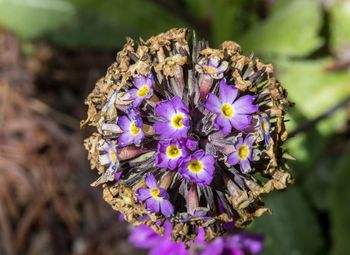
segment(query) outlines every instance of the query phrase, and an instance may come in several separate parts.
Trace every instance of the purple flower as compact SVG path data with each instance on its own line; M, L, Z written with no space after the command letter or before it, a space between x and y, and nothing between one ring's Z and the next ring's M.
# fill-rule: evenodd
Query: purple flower
M271 125L268 117L266 114L262 114L262 115L258 117L258 128L261 138L264 139L265 144L266 148L269 146L269 143L271 139L272 139L270 135L271 129Z
M174 209L172 205L169 200L169 196L167 192L163 189L158 187L157 182L155 178L152 174L148 174L145 179L145 183L147 186L147 188L139 188L136 192L139 201L144 201L148 210L155 213L160 212L165 216L168 217L172 215L174 211Z
M171 170L174 170L178 165L179 159L180 159L187 156L188 155L188 151L186 147L186 140L184 139L179 140L173 139L175 140L165 141L161 141L158 143L158 147L156 156L155 161L156 165L161 168L167 168Z
M220 58L213 56L207 59L203 58L202 61L201 59L197 66L198 71L202 72L207 75L213 78L214 79L219 79L223 78L224 74L228 67L228 63L225 61L221 61Z
M162 101L155 107L155 111L160 117L164 119L164 121L158 121L154 124L154 128L155 132L161 136L161 138L186 138L188 131L190 128L190 121L188 113L188 109L179 96L176 96L170 100Z
M234 151L228 156L227 160L228 164L233 165L240 164L240 168L243 173L248 173L251 169L250 161L254 161L257 160L258 155L258 150L253 148L253 145L255 141L255 139L253 135L247 135L244 140L241 136L234 145Z
M256 234L250 234L242 232L237 232L233 234L226 237L219 237L209 243L204 240L204 233L203 229L199 229L199 233L193 246L190 250L192 255L240 255L251 254L253 255L262 252L263 248L263 243L264 239L263 236Z
M118 155L117 148L116 144L113 142L109 143L105 141L104 141L102 145L99 147L99 151L103 152L101 153L99 157L99 162L100 160L101 165L105 165L108 166L107 171L112 172L112 173L116 171L118 169L119 165Z
M133 113L126 116L121 116L118 121L118 125L121 129L124 132L119 136L118 141L118 146L123 147L127 146L131 144L135 144L136 146L140 145L140 144L144 137L144 133L142 129L143 127L142 119L135 114Z
M205 154L204 150L199 150L194 153L186 158L181 160L179 168L179 173L186 179L198 184L209 185L212 181L215 168L215 160L213 156L209 154Z
M129 91L130 97L131 100L135 100L133 102L133 106L136 107L140 106L140 105L144 99L148 99L149 98L153 95L153 91L152 87L154 83L154 79L151 73L147 77L142 75L138 77L135 77L133 82L136 88L137 89L132 89Z
M237 98L238 94L238 89L233 86L227 85L226 81L223 78L220 82L219 93L219 98L215 95L213 93L209 93L207 99L205 103L205 107L211 112L217 114L215 121L215 127L220 130L221 130L223 134L229 134L233 128L240 131L245 129L251 124L252 118L251 114L258 111L258 106L253 103L254 97L250 95L247 95Z
M188 251L186 250L185 245L181 242L177 243L171 240L171 236L172 228L170 221L165 221L164 226L163 224L164 230L164 235L162 236L158 235L153 229L145 225L141 225L133 230L129 237L129 242L131 242L135 247L140 248L149 249L149 255L162 255L160 254L167 255L188 255Z

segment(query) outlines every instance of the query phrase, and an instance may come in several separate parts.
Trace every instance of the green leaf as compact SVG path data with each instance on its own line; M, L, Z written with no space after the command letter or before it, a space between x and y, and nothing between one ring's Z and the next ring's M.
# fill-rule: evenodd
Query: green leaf
M348 0L345 1L341 0L336 0L330 9L330 31L331 35L330 39L331 47L336 50L338 50L346 46L350 47L350 1Z
M266 21L257 24L242 37L239 41L243 47L244 50L248 52L253 51L261 54L270 55L293 56L297 56L299 57L306 56L321 46L323 41L318 35L322 22L320 1L312 0L305 1L303 0L293 0L277 9Z
M333 246L332 251L332 255L345 255L349 254L350 218L350 203L349 205L350 197L350 168L349 170L350 162L350 153L348 152L344 159L340 163L336 169L336 176L334 184L330 195L331 199L331 212L332 230Z
M62 0L0 0L0 24L3 26L16 33L21 37L27 39L35 38L41 36L49 31L51 31L69 22L74 15L75 11L74 7L66 1Z
M310 209L307 203L296 186L288 188L284 193L274 193L266 197L267 205L272 211L272 215L265 215L255 221L252 229L257 232L265 234L265 248L263 254L270 255L298 255L296 254L318 255L322 254L323 246L323 240L320 231L320 229L315 216Z

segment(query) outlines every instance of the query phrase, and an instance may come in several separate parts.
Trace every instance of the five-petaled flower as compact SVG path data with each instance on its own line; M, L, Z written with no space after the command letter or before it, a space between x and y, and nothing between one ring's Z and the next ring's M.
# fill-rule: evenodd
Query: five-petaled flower
M258 155L259 151L253 147L253 145L255 141L255 137L252 135L247 135L244 139L241 137L238 138L234 146L234 151L229 155L227 159L227 163L233 166L233 165L240 164L240 169L243 173L247 173L251 170L251 166L250 162L252 161L256 161L258 159Z
M145 183L147 186L147 188L139 188L136 192L137 197L139 201L144 201L146 208L150 211L155 213L160 212L165 216L168 217L172 215L174 211L174 209L170 201L169 200L169 196L167 192L162 188L159 187L155 178L152 174L148 174L145 179Z
M220 130L224 134L230 134L233 128L240 131L246 129L251 124L252 118L251 114L258 111L258 106L253 103L254 97L250 95L245 95L238 98L238 89L231 85L228 85L224 79L221 79L219 86L219 97L212 93L209 93L207 99L205 103L205 107L211 112L217 114L215 121L215 127Z
M205 154L204 150L198 150L191 155L185 158L180 160L179 172L181 176L190 181L194 183L205 185L209 185L212 181L214 174L215 166L215 161L214 157L210 154Z
M179 160L184 157L188 156L188 151L186 147L186 139L177 140L173 139L174 140L169 140L161 141L158 143L158 147L156 156L155 161L156 165L161 168L166 168L172 170L174 170L178 165Z
M186 138L188 131L190 128L190 122L189 113L188 109L179 96L175 96L170 100L163 101L156 105L155 110L156 114L165 120L155 122L154 127L155 132L160 135L161 138L176 138L174 139L182 138Z
M153 94L153 89L154 79L151 73L147 76L141 76L143 75L134 78L133 83L136 88L132 89L129 92L131 101L132 99L133 101L133 106L136 107L140 106L143 100L146 99L150 98Z
M118 141L118 146L123 147L127 146L131 144L135 144L136 146L140 145L140 144L144 137L144 133L142 129L143 127L143 123L141 118L132 112L129 115L125 116L125 115L120 117L118 121L118 125L121 129L124 132L119 136Z
M215 56L214 56L207 58L203 58L196 67L199 71L204 73L204 74L209 76L214 79L219 79L223 78L224 74L228 67L228 62L220 60L221 59Z
M109 143L105 141L104 141L102 145L98 148L101 153L99 157L99 160L102 165L106 165L108 167L107 170L107 171L111 172L115 172L119 166L119 164L117 148L116 144L113 142Z

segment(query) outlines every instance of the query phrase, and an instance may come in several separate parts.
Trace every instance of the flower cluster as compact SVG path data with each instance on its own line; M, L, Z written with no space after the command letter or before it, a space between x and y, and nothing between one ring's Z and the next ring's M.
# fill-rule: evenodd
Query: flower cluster
M191 33L185 29L174 29L141 42L137 45L130 39L119 53L116 61L108 70L106 76L100 79L86 101L89 107L87 120L81 123L96 126L97 132L85 141L92 167L98 169L100 176L92 186L103 184L104 198L115 209L123 213L128 221L136 225L145 224L162 234L166 224L172 224L172 238L177 241L192 242L200 231L204 231L207 241L225 233L224 222L235 222L236 227L242 227L267 211L260 197L276 189L284 189L292 180L287 167L282 146L287 137L284 122L285 110L290 104L286 97L286 93L274 76L273 68L253 58L242 56L240 46L233 42L224 42L219 49L211 49L205 41L188 43Z
M178 243L174 242L171 238L172 227L170 222L164 222L164 235L162 236L158 235L154 230L146 225L139 226L133 229L129 237L129 242L133 244L135 247L149 250L149 255L163 254L184 255L243 255L248 254L252 255L259 254L263 249L263 238L261 235L244 233L234 229L233 233L225 237L217 237L214 241L209 243L205 241L203 229L200 229L198 235L194 241L193 241L189 250L187 250L184 244L180 242Z

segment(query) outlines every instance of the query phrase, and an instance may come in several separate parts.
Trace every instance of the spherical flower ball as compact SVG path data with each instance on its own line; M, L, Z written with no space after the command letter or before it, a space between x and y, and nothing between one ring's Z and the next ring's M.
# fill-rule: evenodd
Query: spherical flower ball
M127 221L135 225L146 224L160 234L164 232L164 222L172 223L172 238L176 241L190 242L196 238L199 229L203 229L207 241L224 234L224 222L234 222L236 227L243 227L269 210L263 204L262 196L272 191L285 189L292 180L282 146L287 138L285 126L285 112L291 104L286 97L286 92L275 77L273 66L261 62L252 55L244 56L239 45L231 41L224 41L218 49L210 48L206 40L197 41L195 33L185 29L172 29L145 41L141 39L137 42L129 38L113 64L109 67L105 76L100 79L87 99L88 116L81 126L94 126L95 132L84 141L92 168L98 170L99 178L91 185L102 186L104 199L116 210L122 213Z

